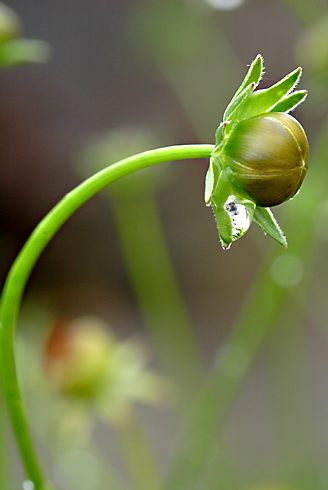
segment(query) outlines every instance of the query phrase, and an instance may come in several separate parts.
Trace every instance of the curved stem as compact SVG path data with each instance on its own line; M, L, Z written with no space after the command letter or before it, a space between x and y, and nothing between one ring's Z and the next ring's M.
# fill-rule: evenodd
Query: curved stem
M69 193L46 215L33 232L15 261L9 273L4 288L1 301L0 322L0 368L3 374L4 395L12 425L28 478L33 484L35 490L46 490L46 486L30 434L17 377L14 352L14 338L16 318L25 286L33 267L44 249L56 233L74 212L93 196L109 184L121 178L138 170L167 161L195 158L208 158L213 149L213 145L179 145L147 151L122 160L104 169L85 181Z

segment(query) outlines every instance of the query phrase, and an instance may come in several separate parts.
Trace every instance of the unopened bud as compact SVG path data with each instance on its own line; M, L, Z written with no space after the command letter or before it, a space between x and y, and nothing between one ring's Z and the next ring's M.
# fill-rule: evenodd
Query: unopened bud
M224 148L223 158L234 182L239 189L243 191L258 205L264 207L270 207L283 203L295 195L301 186L307 170L308 146L307 138L303 129L299 122L289 114L274 112L260 115L237 123L231 132Z

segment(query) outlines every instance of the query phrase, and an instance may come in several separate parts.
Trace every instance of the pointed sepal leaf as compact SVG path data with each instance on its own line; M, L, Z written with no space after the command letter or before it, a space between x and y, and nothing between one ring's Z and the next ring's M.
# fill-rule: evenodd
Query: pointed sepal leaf
M254 213L254 220L260 227L263 231L265 233L272 237L275 240L286 248L288 245L287 240L285 235L281 229L270 208L265 208L257 206Z
M224 171L219 170L217 178L215 176L216 166L214 158L208 179L208 183L207 194L211 188L212 190L210 197L207 195L208 203L212 207L221 244L224 249L228 249L233 242L245 235L251 224L255 208L255 203L241 195L239 193L230 182L228 177ZM211 184L214 180L214 186Z
M248 86L252 85L254 91L261 79L263 71L263 60L262 55L258 54L251 64L242 83L234 95L225 112L223 119L227 120L233 111L236 107L236 100L240 95ZM241 100L239 97L239 104Z
M285 97L272 108L270 112L283 112L287 113L293 110L299 105L304 102L307 97L308 92L306 91L308 90L301 90L293 92Z
M231 219L225 209L225 203L228 197L231 192L231 188L228 180L224 172L225 171L219 171L216 178L216 163L214 158L211 159L212 166L210 167L213 174L214 181L211 194L207 202L211 205L215 217L216 225L222 247L225 249L229 248L233 240ZM209 176L207 185L208 185L207 191L208 193L211 183L211 178Z
M281 80L267 89L259 90L249 95L239 106L236 111L236 117L240 120L246 119L271 111L274 106L275 106L295 88L302 74L302 69L299 67L289 74L287 75Z
M223 117L224 121L228 121L236 110L244 101L249 95L249 94L253 92L255 88L255 84L253 81L252 83L248 85L236 96L233 99L227 108L225 112Z
M259 83L261 79L263 72L264 67L263 66L263 57L259 54L258 54L251 64L242 83L234 96L238 96L249 84L254 84L255 88Z

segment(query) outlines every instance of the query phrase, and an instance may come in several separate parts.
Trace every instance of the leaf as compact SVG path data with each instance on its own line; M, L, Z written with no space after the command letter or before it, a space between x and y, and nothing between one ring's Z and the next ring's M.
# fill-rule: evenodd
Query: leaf
M214 179L214 187L209 198L209 202L212 207L221 244L224 249L229 249L232 243L244 236L252 223L254 211L256 206L254 202L240 194L238 189L231 182L227 173L222 169ZM217 172L218 169L215 165L215 161L213 158L213 172Z
M210 203L215 217L216 225L222 247L225 249L229 248L233 240L232 231L232 225L231 220L229 216L224 207L224 205L228 197L231 192L230 184L226 177L225 173L221 171L215 180L213 189L210 198ZM212 167L215 173L214 163L213 159L213 167Z
M263 68L263 60L262 55L258 54L251 64L249 70L248 70L244 79L240 86L234 95L227 108L224 114L224 120L228 119L229 115L231 114L234 109L231 110L231 106L236 107L236 98L244 91L246 87L253 84L253 89L255 89L260 81L262 76Z
M293 90L297 84L302 74L302 69L299 67L272 86L266 89L256 91L252 94L240 104L236 112L236 117L240 120L247 119L254 116L268 112Z
M223 116L224 121L228 121L231 117L232 115L238 107L249 95L249 94L253 92L255 88L255 84L253 82L250 84L242 91L236 96L235 95L233 99L231 102L228 106Z
M286 237L281 229L272 212L269 208L265 208L257 206L254 213L254 220L260 227L263 231L274 239L286 248L288 246Z
M258 54L251 64L249 70L248 70L244 79L234 96L235 97L239 95L249 84L254 83L256 88L259 82L260 82L263 70L263 60L262 55Z
M292 111L306 99L308 94L307 90L300 90L292 93L288 95L282 99L271 109L271 112L284 112L286 113Z

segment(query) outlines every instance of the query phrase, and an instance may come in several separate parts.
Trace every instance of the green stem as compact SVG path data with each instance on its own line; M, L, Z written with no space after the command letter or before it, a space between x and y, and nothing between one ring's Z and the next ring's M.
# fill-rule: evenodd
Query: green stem
M122 160L99 172L85 181L65 196L45 217L36 228L28 240L11 268L3 291L0 316L0 368L3 374L4 395L16 439L28 478L34 485L35 490L45 490L46 486L31 437L18 382L15 363L14 346L14 338L16 318L25 286L33 267L44 249L56 233L75 211L98 192L111 183L138 170L168 161L197 158L208 158L213 149L213 145L179 145L147 151Z

